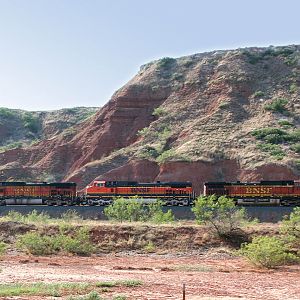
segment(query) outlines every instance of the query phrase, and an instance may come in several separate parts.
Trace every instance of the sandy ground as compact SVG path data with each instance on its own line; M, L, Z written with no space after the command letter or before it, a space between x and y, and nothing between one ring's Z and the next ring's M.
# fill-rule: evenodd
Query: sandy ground
M103 296L110 300L116 294L126 295L128 299L156 300L163 299L182 299L182 284L186 284L186 300L207 299L300 299L300 266L290 266L271 271L256 269L240 258L230 256L224 252L212 253L176 256L168 255L132 255L118 254L84 258L55 256L51 257L7 256L0 262L0 283L33 282L86 282L135 279L143 282L142 286L132 288L122 287L114 288L113 293L107 293ZM3 299L42 299L38 297L17 297L15 298L0 298Z

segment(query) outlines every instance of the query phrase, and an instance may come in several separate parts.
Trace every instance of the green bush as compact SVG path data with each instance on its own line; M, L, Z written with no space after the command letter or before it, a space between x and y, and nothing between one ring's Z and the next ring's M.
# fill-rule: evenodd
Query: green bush
M192 210L195 215L196 220L198 224L203 224L208 225L220 236L227 236L240 229L242 225L247 220L244 208L240 208L236 206L233 200L224 196L218 198L213 195L205 197L203 196L197 198L193 207Z
M291 146L291 148L292 150L299 154L300 154L300 143L298 143Z
M137 132L137 135L140 136L144 136L148 134L150 130L150 128L148 127L144 127L146 128L143 128Z
M253 238L252 243L243 244L239 252L248 259L252 263L256 265L268 268L274 268L281 265L284 265L289 262L296 260L296 256L288 252L288 250L284 242L275 237L262 236Z
M73 236L62 234L61 234L54 238L54 243L56 247L54 248L58 247L60 251L64 251L65 252L74 254L87 256L94 252L95 248L94 247L90 241L89 231L86 228L82 227L83 228L79 228Z
M164 223L169 223L174 221L175 219L171 209L169 209L165 214L162 209L163 204L161 201L157 201L155 202L149 203L148 205L144 207L145 213L147 216L147 220L149 220L151 222L159 224Z
M274 100L269 104L267 104L263 107L267 110L277 112L283 113L287 112L286 104L288 103L288 100L284 98L278 98Z
M288 139L289 141L294 142L300 142L300 130L298 129L295 130L290 133L289 132Z
M166 113L165 109L161 107L156 107L158 108L155 108L152 114L154 116L159 117L165 115L166 115Z
M296 83L292 83L289 88L290 93L294 93L298 92L299 89Z
M50 216L46 213L42 212L37 212L37 210L34 210L26 215L24 215L20 213L13 210L10 210L5 217L5 219L10 220L15 222L32 223L46 223L50 221L51 220Z
M118 198L109 206L104 209L104 213L108 219L121 222L127 221L128 222L137 222L135 221L145 222L145 221L157 223L165 223L174 221L174 217L170 209L167 213L162 212L162 207L163 203L159 201L154 202L147 205L140 202L135 199L136 198L130 199Z
M43 236L40 234L36 232L29 232L19 237L17 241L17 247L22 250L25 250L31 254L36 255L49 255L54 253L59 249L55 248L58 247L54 241L54 240L53 236Z
M72 235L68 235L61 231L60 233L49 236L41 234L37 232L30 232L23 235L18 238L17 243L18 248L25 250L30 253L34 255L49 255L58 252L65 252L80 255L89 255L95 251L94 247L90 241L88 229L84 228L80 228Z
M257 98L262 97L265 95L264 92L260 91L256 91L253 95L253 97Z
M258 144L257 147L263 151L266 152L271 153L269 154L275 157L280 160L281 159L286 155L284 151L283 151L279 145L275 145L270 143L261 143L263 144Z
M157 157L156 161L160 164L165 162L176 156L176 154L174 150L172 149L168 149L170 150L167 150L163 152Z
M144 212L143 208L142 203L134 199L127 200L122 198L119 198L114 200L113 204L110 205L104 209L104 213L108 218L108 219L117 221L121 222L128 221L130 222L135 221L143 221L144 217Z
M262 129L257 129L252 132L253 137L254 136L258 139L264 140L270 135L276 135L278 136L284 141L288 135L289 134L285 131L279 128L260 128Z
M167 69L171 67L176 61L176 59L168 57L165 57L161 59L158 62L158 67L161 69Z
M290 122L287 120L279 120L278 123L280 126L285 127L293 127L294 125Z
M147 145L142 148L139 156L142 158L156 158L160 155L159 151L155 148L151 146Z
M282 224L280 228L281 236L282 234L283 239L290 248L294 248L298 251L298 255L300 255L300 207L296 207L287 219L283 220Z
M15 111L12 110L7 108L1 107L0 108L0 118L4 118L7 119L15 116L16 115Z
M31 113L30 112L26 112L23 116L22 118L24 127L26 128L33 133L37 133L38 132L40 127L40 123L39 118L35 116Z
M7 244L5 242L1 241L0 242L0 256L4 255L7 249Z

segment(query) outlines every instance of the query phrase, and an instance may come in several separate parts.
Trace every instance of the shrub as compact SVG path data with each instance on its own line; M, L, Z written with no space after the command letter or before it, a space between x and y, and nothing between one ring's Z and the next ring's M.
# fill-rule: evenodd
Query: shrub
M292 145L291 149L297 153L300 154L300 143L299 143Z
M7 244L5 242L1 241L0 242L0 256L4 255L6 251L7 247Z
M19 237L17 241L17 247L23 250L25 250L31 254L36 255L49 255L55 253L57 250L55 246L55 243L53 243L53 237L47 236L43 236L40 234L36 232L29 232Z
M40 213L36 211L38 210L34 210L26 215L22 215L22 214L13 210L10 210L5 217L5 219L6 219L17 222L30 223L46 223L50 221L50 216L46 213L42 212Z
M156 252L155 251L156 248L153 242L152 241L148 241L148 243L143 247L145 248L143 248L145 252L150 253Z
M174 150L172 149L168 149L170 150L167 150L162 153L157 157L156 161L161 164L162 163L163 163L167 161L176 156L176 154Z
M7 108L1 107L0 108L0 118L5 118L7 119L12 117L16 115L15 111L12 110Z
M260 91L256 91L253 95L253 97L257 98L262 97L265 95L264 92Z
M263 144L258 144L257 147L263 151L266 152L271 153L269 154L275 157L280 160L281 158L282 160L285 155L285 152L283 151L279 145L275 145L270 143L261 143Z
M161 59L158 62L158 67L161 69L167 69L173 65L176 61L176 59L168 57L165 57Z
M280 231L283 237L283 240L292 248L294 248L298 250L298 256L300 253L299 251L300 247L300 207L296 207L287 219L283 220L283 222L281 226Z
M127 221L131 222L140 221L147 221L157 223L165 223L169 222L174 221L174 216L170 209L166 214L162 210L162 202L158 201L146 205L140 202L135 199L130 199L118 198L109 206L104 209L104 214L111 220L122 222Z
M86 228L82 227L77 230L74 236L72 236L61 234L54 238L54 241L53 241L56 246L55 248L57 248L61 251L65 251L65 252L79 255L83 255L85 256L89 255L95 251L94 247L90 241L89 231Z
M231 234L231 233L240 229L242 225L246 220L245 209L237 207L232 199L222 196L218 198L212 194L211 196L203 197L205 196L198 197L192 210L194 212L197 223L209 225L211 227L216 231L219 236L227 236Z
M31 132L36 133L37 133L40 127L40 123L38 117L35 116L31 113L27 112L23 115L22 120L23 118L23 123L24 127L31 131Z
M23 235L18 238L17 243L18 248L25 250L30 253L34 255L49 255L60 251L74 254L83 255L90 255L95 250L89 239L89 234L88 230L84 228L80 228L73 236L67 235L61 231L59 234L51 235L52 236L43 235L37 232L30 232Z
M184 77L184 75L183 74L175 73L172 75L172 79L177 81L181 81Z
M142 158L156 158L160 155L159 151L155 148L151 146L147 145L145 146L143 146L145 147L141 149L140 156Z
M298 129L294 130L293 132L289 133L288 138L289 141L294 142L299 142L300 140L300 130Z
M222 109L228 108L230 104L228 101L223 101L219 104L219 108Z
M270 111L283 113L287 112L286 104L288 103L288 100L284 98L278 98L274 100L269 104L266 104L264 107L265 109Z
M150 130L150 128L148 127L144 127L146 128L143 128L137 132L137 135L140 136L144 136L148 134Z
M285 131L281 129L277 128L261 128L263 129L258 129L253 131L252 134L254 136L258 139L266 141L268 143L274 144L278 144L282 143L291 139L290 135Z
M161 223L169 223L174 221L175 219L173 214L171 210L169 209L165 214L162 209L163 203L160 201L155 201L157 202L150 203L145 207L147 218L151 222L160 224Z
M69 209L61 215L61 219L63 219L65 221L78 221L82 220L82 219L78 212L74 209Z
M297 84L293 83L292 83L289 88L290 93L296 93L298 90L298 88Z
M158 108L155 108L152 114L154 116L159 117L165 115L166 113L165 109L161 107L156 107Z
M279 120L278 123L280 126L285 127L293 127L294 125L290 122L287 120Z
M256 265L268 268L274 268L278 266L283 265L296 259L296 256L292 254L287 252L287 248L284 243L284 242L275 237L261 236L253 238L252 243L243 244L239 252L248 259L252 263Z
M144 217L144 213L142 205L142 203L137 201L138 200L128 200L121 198L119 198L114 200L113 204L110 205L104 209L104 213L108 218L108 219L122 222L125 221L142 221Z
M29 213L25 216L23 217L23 221L29 223L45 223L50 221L50 217L47 213L43 212L37 212L37 210L33 210L33 211Z

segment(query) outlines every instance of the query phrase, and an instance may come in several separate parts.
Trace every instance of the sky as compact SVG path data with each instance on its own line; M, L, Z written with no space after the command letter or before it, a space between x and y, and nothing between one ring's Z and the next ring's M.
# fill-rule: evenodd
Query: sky
M296 0L212 0L208 1L204 0L92 0L0 0L0 107L5 107L30 110L49 110L79 106L102 106L109 100L113 93L133 77L138 71L140 66L150 61L164 57L178 57L196 53L221 49L230 49L251 46L259 46L300 44L300 1Z

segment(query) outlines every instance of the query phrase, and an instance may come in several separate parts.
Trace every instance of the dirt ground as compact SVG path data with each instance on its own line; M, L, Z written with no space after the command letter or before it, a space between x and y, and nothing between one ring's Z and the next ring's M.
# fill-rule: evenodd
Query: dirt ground
M136 287L118 287L102 295L106 299L111 299L118 294L126 295L128 299L154 300L165 299L182 299L182 284L186 284L186 300L211 299L300 299L300 266L289 266L280 268L276 270L262 270L254 268L242 259L230 255L226 249L219 248L201 253L193 253L182 255L168 255L147 254L141 255L129 253L117 254L89 257L56 256L50 257L34 257L22 255L6 255L0 263L0 283L41 282L89 282L132 279L142 281L143 285ZM20 300L39 299L53 299L51 298L29 297L1 298L0 299L16 299Z

